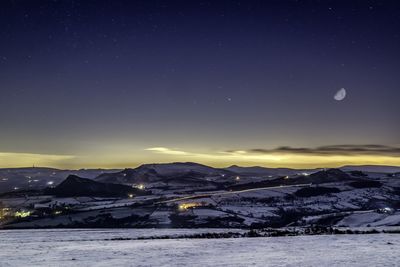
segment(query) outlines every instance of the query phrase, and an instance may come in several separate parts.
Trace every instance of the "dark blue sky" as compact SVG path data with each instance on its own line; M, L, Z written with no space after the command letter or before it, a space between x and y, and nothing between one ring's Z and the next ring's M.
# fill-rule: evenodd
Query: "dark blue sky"
M250 152L258 150L271 150L283 146L294 148L315 148L323 146L353 145L364 148L371 144L395 148L399 146L400 52L400 4L396 1L1 1L0 9L0 166L9 166L24 153L29 154L26 163L35 162L63 167L92 166L108 167L127 166L156 161L194 160L216 165L233 163L300 166L295 160L272 162L277 151L260 155ZM344 101L334 101L333 96L339 88L346 88L348 95ZM247 156L225 159L223 154L239 150ZM400 155L379 152L379 156L394 157L394 164ZM354 163L344 158L326 164ZM44 156L51 157L66 156L52 161L40 161ZM300 159L306 165L313 165L312 159ZM353 162L371 163L363 157ZM377 151L369 151L367 155L374 156Z

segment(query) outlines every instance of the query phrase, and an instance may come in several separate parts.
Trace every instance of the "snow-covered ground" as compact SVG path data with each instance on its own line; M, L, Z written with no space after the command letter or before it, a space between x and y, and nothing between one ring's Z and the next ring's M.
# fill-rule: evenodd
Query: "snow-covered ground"
M19 193L0 195L0 228L7 229L17 228L80 227L142 227L175 228L217 227L226 228L305 226L313 224L327 226L354 227L400 226L400 180L397 174L352 172L345 173L337 169L332 169L286 179L279 178L272 182L262 177L247 176L251 180L244 184L244 175L239 176L227 171L191 163L178 163L174 164L148 165L132 170L125 170L116 174L101 175L102 178L118 179L131 175L133 185L142 184L146 188L158 188L149 195L141 196L127 195L113 198L105 197L81 196L59 197L52 195L36 195L41 192L29 194ZM167 175L177 171L177 177L156 176L154 168ZM209 188L210 174L220 176L221 180L215 180L212 184L213 189ZM81 186L80 177L71 180L76 182L72 188ZM144 182L141 179L142 175L158 179ZM178 181L180 188L170 187ZM203 183L202 187L198 187L199 178Z
M209 229L116 229L94 230L28 230L0 231L0 266L173 266L396 266L400 261L400 242L399 235L391 234L302 236L286 237L246 238L212 239L121 240L117 240L123 238L133 238L143 236L176 235L207 232L214 232L239 231L241 230Z

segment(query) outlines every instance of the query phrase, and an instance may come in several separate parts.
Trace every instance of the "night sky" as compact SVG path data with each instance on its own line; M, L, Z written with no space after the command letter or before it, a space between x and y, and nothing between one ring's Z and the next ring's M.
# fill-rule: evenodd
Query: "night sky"
M134 167L143 163L182 161L193 161L214 166L243 165L294 167L338 166L348 164L375 164L400 165L400 48L400 1L100 1L3 1L0 5L0 167L45 166L64 168L101 167ZM348 94L343 101L334 100L334 94L343 87Z

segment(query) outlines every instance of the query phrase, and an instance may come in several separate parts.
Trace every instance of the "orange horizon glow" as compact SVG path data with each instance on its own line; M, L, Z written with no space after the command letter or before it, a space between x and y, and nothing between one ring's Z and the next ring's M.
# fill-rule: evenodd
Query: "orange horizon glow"
M161 147L152 147L141 151L131 152L123 152L115 154L70 155L37 154L33 153L0 153L0 168L11 168L36 166L66 169L95 168L111 169L132 168L136 167L142 164L159 163L184 162L194 162L215 167L225 167L233 165L237 165L246 167L255 166L268 167L275 168L282 167L298 169L307 168L330 168L339 167L347 165L375 165L400 166L400 157L393 155L356 155L340 155L336 154L324 155L312 155L293 153L274 153L266 154L250 153L245 151L202 153L178 150Z

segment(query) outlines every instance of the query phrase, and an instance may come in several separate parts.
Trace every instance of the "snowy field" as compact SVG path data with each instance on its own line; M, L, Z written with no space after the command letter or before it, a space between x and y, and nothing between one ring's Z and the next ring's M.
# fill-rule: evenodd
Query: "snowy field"
M147 229L61 230L30 230L0 231L0 266L399 266L400 258L400 236L395 234L346 235L324 236L267 237L263 238L197 239L129 240L116 240L122 238L132 238L153 236L176 235L212 232L240 231L241 230L207 229L196 229L192 230L184 229Z

